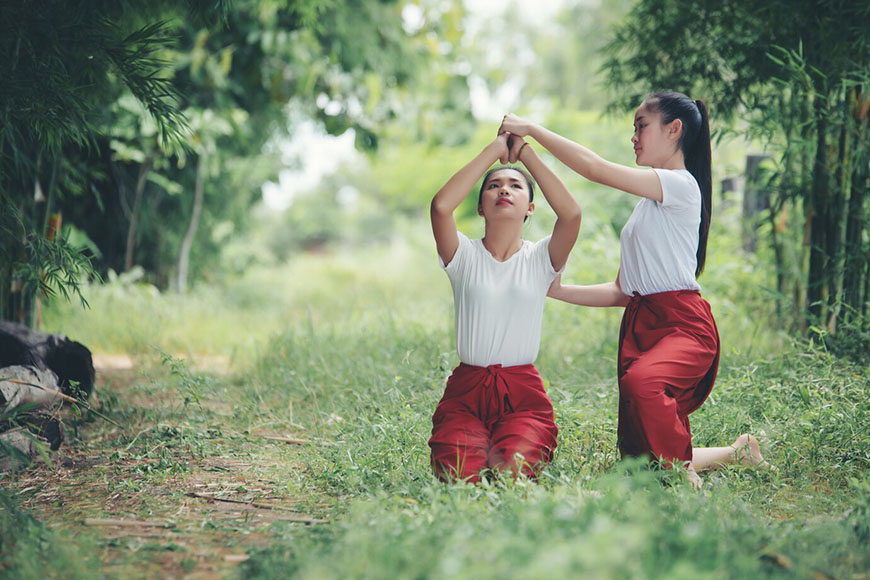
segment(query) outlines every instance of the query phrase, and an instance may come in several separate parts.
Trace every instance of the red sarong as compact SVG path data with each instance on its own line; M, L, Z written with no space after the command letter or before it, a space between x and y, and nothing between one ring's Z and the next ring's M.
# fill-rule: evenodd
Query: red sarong
M643 296L635 294L625 309L620 332L618 363L619 393L618 445L623 456L650 456L670 464L677 461L682 464L692 460L692 442L688 415L698 408L711 392L718 368L720 348L719 335L708 302L696 291L672 291Z
M436 475L443 480L462 479L477 483L481 470L488 467L501 470L512 469L534 477L537 470L552 460L558 430L555 424L552 404L546 393L540 375L533 364L504 367L497 365L481 367L461 363L448 379L446 388L433 416L433 427L429 445L431 449L431 464Z

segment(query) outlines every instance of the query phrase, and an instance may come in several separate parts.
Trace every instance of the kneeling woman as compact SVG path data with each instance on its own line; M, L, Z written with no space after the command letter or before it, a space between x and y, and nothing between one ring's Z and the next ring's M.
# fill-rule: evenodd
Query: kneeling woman
M618 437L621 454L628 456L649 456L669 464L685 464L690 482L698 487L702 484L697 472L737 462L767 468L754 437L744 434L729 447L693 448L689 415L701 405L712 389L718 369L720 340L710 306L701 296L697 276L703 271L711 213L711 141L706 105L679 93L665 92L650 95L636 111L632 141L638 164L652 169L631 168L607 161L588 149L540 126L507 114L499 130L518 136L531 136L579 175L641 198L622 231L620 268L615 282L588 286L563 286L557 280L549 295L564 301L585 306L625 306L618 353L619 410Z
M551 461L557 434L552 407L534 363L539 350L543 308L549 286L565 264L576 239L581 221L581 209L562 182L522 139L503 133L449 180L434 197L431 204L431 220L439 258L451 282L454 295L456 341L460 362L449 378L444 394L435 411L430 442L432 467L438 477L446 481L457 479L476 482L483 468L535 475L539 468ZM552 235L534 243L522 239L523 222L534 211L532 178L521 169L501 166L486 173L479 193L478 212L485 220L485 236L475 241L458 232L453 213L491 164L519 159L538 182L544 195L557 216Z

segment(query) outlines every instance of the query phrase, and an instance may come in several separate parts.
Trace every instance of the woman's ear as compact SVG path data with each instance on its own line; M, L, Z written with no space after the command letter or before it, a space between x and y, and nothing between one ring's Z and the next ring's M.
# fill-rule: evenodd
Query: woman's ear
M529 207L526 213L526 216L529 216L533 214L535 209L535 205L533 201L532 203L529 204Z
M678 139L682 135L683 129L683 124L681 119L677 118L672 121L668 127L668 137L672 139Z
M483 208L482 204L478 204L478 215L480 216L484 216Z

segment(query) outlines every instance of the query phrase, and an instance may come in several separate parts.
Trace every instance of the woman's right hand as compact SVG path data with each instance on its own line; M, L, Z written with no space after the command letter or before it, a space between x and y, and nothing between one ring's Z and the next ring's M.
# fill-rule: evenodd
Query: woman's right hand
M549 288L547 296L558 299L558 296L562 288L561 281L561 274L557 274L557 275L551 284Z

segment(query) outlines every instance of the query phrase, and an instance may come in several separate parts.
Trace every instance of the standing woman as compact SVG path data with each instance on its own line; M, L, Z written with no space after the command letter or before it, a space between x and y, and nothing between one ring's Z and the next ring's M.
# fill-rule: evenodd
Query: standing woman
M743 434L730 447L693 448L688 416L704 402L713 387L719 362L720 344L716 325L707 301L702 298L696 278L704 268L711 213L711 141L706 104L676 92L659 92L647 97L635 113L633 143L637 164L651 169L631 168L604 160L592 151L541 126L509 114L505 116L500 131L533 138L582 177L642 197L622 231L620 268L615 282L588 286L564 286L556 279L549 293L552 297L575 304L590 306L624 306L618 353L619 406L618 443L622 456L649 456L666 464L684 465L695 488L702 484L697 472L736 462L764 466L756 438Z
M456 344L461 363L454 370L434 414L430 442L432 467L439 479L477 481L482 469L510 470L532 476L552 459L557 433L552 406L535 365L540 343L543 308L550 284L564 266L578 234L581 217L580 207L561 181L523 140L503 133L447 181L431 201L431 220L439 258L450 280L454 296ZM500 166L484 174L499 159L503 163L509 158L521 161L537 180L544 195L558 217L551 235L535 243L522 240L523 222L534 211L532 178L519 168ZM453 213L483 175L478 201L478 213L485 219L485 237L475 241L458 232Z

